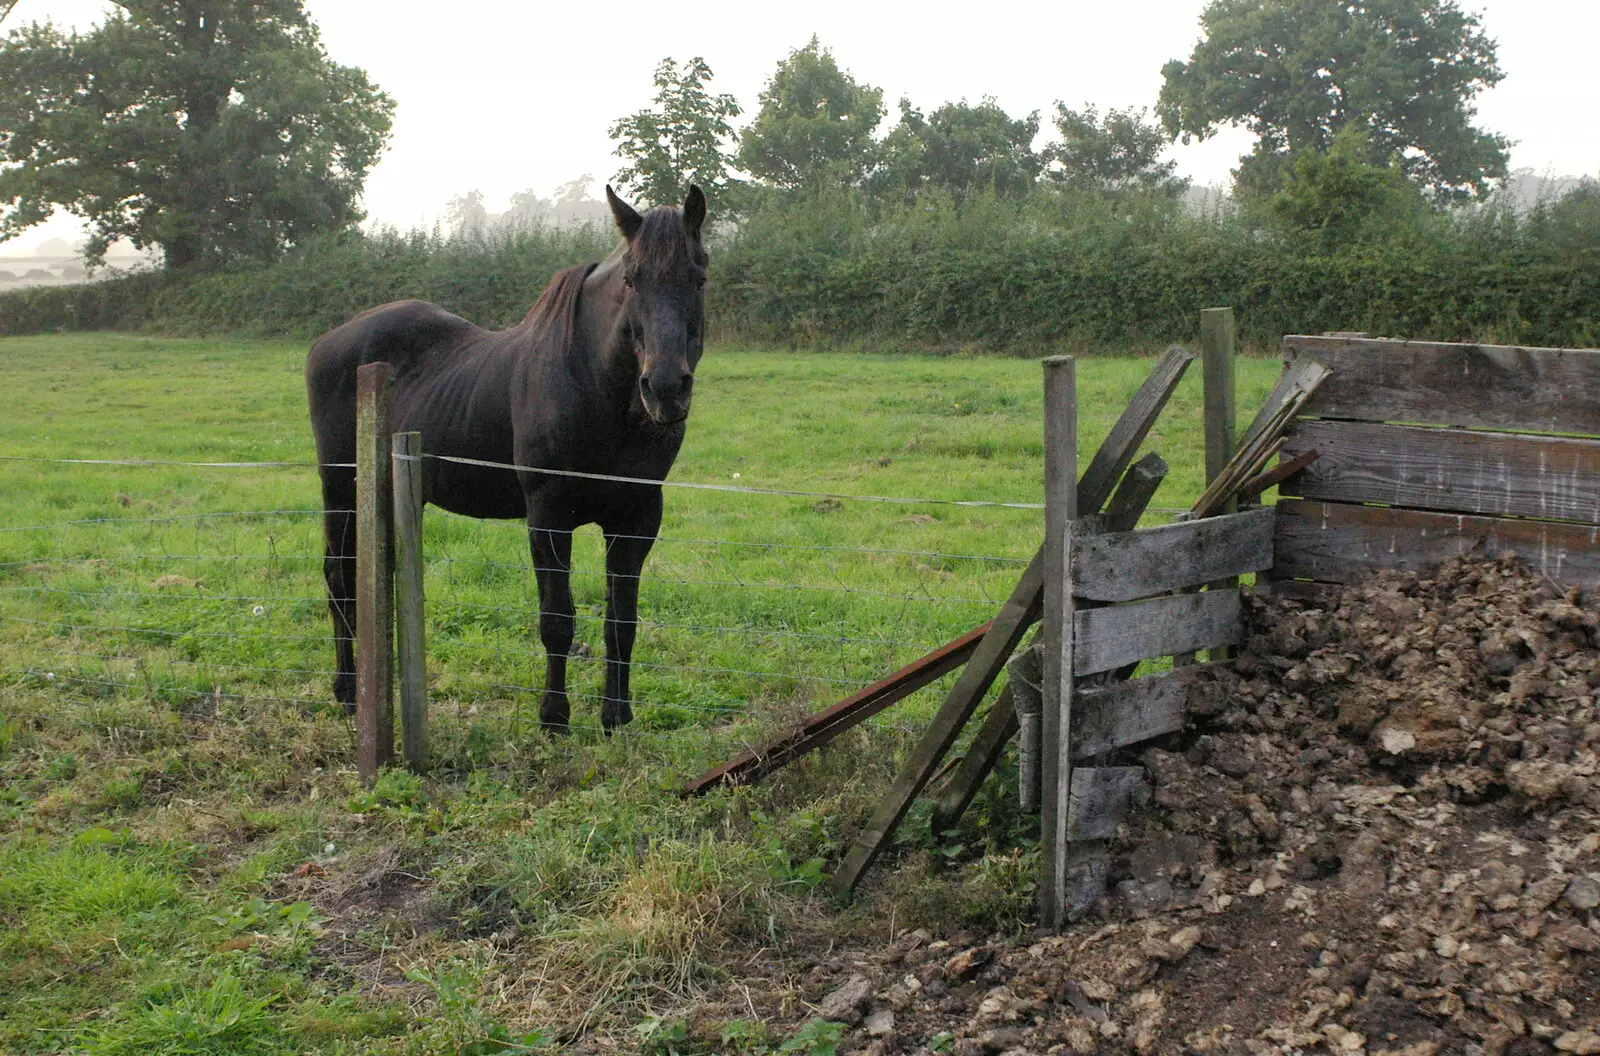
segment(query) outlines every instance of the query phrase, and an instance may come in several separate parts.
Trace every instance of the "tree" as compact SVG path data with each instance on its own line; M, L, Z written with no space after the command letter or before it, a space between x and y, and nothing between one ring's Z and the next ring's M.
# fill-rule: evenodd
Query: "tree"
M1047 179L1062 186L1104 193L1138 191L1177 196L1187 188L1188 180L1175 176L1176 162L1159 160L1169 140L1159 126L1147 120L1145 109L1109 109L1102 120L1096 106L1087 103L1082 111L1074 111L1058 100L1053 121L1061 140L1047 147L1043 155L1050 167L1046 171Z
M760 96L761 107L752 123L742 134L738 162L745 171L773 185L792 189L821 182L859 184L872 166L877 147L871 135L884 114L881 90L856 81L813 36L808 44L781 61Z
M1292 229L1316 233L1328 248L1357 241L1382 222L1384 234L1390 232L1394 222L1426 210L1418 189L1395 164L1380 167L1364 160L1370 155L1365 129L1352 123L1340 130L1327 154L1306 150L1296 155L1282 188L1268 201L1273 214Z
M1039 124L1038 111L1013 120L988 96L977 105L949 102L925 117L906 99L900 100L901 121L882 143L882 166L873 181L881 186L896 189L911 197L925 187L941 188L959 198L970 191L987 189L1001 196L1021 196L1031 188L1041 168L1041 159L1031 149Z
M367 172L387 143L394 103L361 70L336 64L328 58L299 0L117 0L118 11L88 33L63 33L47 22L12 31L0 49L0 204L0 240L12 237L64 207L91 224L85 255L99 262L111 240L124 237L138 247L161 246L169 266L272 258L313 233L348 228L361 218L358 200Z
M484 196L480 190L474 189L466 194L451 198L446 205L444 216L454 235L458 236L475 237L483 235L490 226L492 217L484 203Z
M1396 158L1406 175L1441 199L1484 193L1490 180L1506 174L1508 140L1472 126L1475 96L1502 80L1494 42L1482 32L1476 17L1463 13L1453 0L1212 0L1200 18L1205 34L1187 61L1167 62L1158 109L1169 135L1204 139L1223 124L1243 124L1259 138L1252 154L1243 159L1236 178L1240 191L1266 196L1276 191L1297 152L1327 153L1338 131L1353 122L1366 126L1372 164L1385 165Z
M731 94L711 95L705 86L714 74L703 58L695 57L680 66L671 58L662 60L655 69L655 107L619 119L609 131L617 145L614 152L627 163L614 175L617 182L648 201L659 205L682 202L691 184L699 186L713 209L724 203L730 184L730 156L724 145L736 138L729 121L742 111Z

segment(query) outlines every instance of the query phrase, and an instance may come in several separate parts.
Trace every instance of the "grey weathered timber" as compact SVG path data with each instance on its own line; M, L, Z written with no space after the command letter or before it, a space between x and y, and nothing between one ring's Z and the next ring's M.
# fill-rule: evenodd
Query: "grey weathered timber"
M1200 593L1172 595L1103 608L1086 608L1076 613L1076 651L1074 657L1074 672L1081 676L1115 669L1143 659L1190 652L1201 648L1240 644L1243 634L1238 589L1214 589Z
M1213 308L1201 311L1201 340L1203 364L1204 429L1206 478L1208 483L1216 479L1234 452L1233 433L1237 406L1234 361L1235 326L1232 308Z
M1256 475L1243 483L1238 490L1238 496L1241 501L1252 499L1296 473L1300 472L1319 457L1319 453L1314 449L1309 449L1291 457L1281 459L1277 465Z
M1313 354L1296 352L1286 348L1285 356L1289 359L1277 381L1244 434L1246 440L1262 432L1270 421L1292 403L1305 402L1310 393L1317 391L1325 383L1331 372L1329 368Z
M1345 583L1367 569L1390 568L1420 571L1479 548L1491 556L1508 550L1559 583L1588 586L1600 584L1600 528L1564 523L1474 516L1326 502L1280 500L1275 537L1275 573L1279 579L1305 579Z
M994 678L994 672L980 677L976 696L970 696L958 681L905 768L897 778L835 876L834 885L840 891L852 890L897 826L916 795L924 787ZM1193 357L1179 349L1163 357L1101 446L1108 451L1104 458L1112 465L1126 465L1153 424L1182 373L1163 373L1164 365L1181 361L1184 367ZM1042 546L1001 615L1015 604L1025 606L1026 621L1016 631L1016 638L996 647L983 663L1002 664L1027 628L1039 619L1043 603L1043 565L1045 550ZM968 679L980 664L975 655L961 678ZM1076 494L1083 495L1092 490L1079 487ZM1026 586L1030 594L1019 594Z
M1038 651L1032 648L1014 657L1008 665L1008 685L1014 708L992 708L934 810L936 830L947 828L959 819L993 768L1006 742L1021 732L1024 741L1019 744L1019 793L1024 810L1031 813L1039 810L1038 740L1042 702L1042 670ZM1169 469L1165 461L1154 452L1145 454L1127 471L1101 516L1095 519L1102 530L1126 531L1135 527ZM1019 713L1031 710L1031 731L1024 728ZM1070 884L1065 904L1075 904ZM1030 666L1019 673L1018 665L1026 661Z
M1014 692L1016 683L1008 678L1007 685L1000 691L944 791L936 801L931 819L932 832L936 835L955 824L968 807L983 781L998 762L1006 744L1019 733L1021 727ZM1037 782L1034 783L1035 801L1032 809L1037 809Z
M357 585L356 689L357 763L359 776L370 781L393 757L393 601L391 447L391 404L392 374L388 362L363 365L357 370L356 477Z
M1150 452L1139 459L1127 472L1098 520L1097 530L1111 532L1131 531L1136 527L1145 510L1169 471L1168 465L1158 453Z
M1101 687L1079 689L1074 711L1076 725L1072 740L1074 761L1082 761L1112 750L1182 729L1186 720L1189 686L1195 678L1208 671L1209 665L1197 665L1177 669L1158 675L1114 683Z
M1041 921L1048 927L1059 927L1064 921L1068 838L1067 821L1072 762L1068 742L1071 725L1075 647L1074 594L1071 578L1077 514L1076 404L1075 363L1071 357L1051 357L1044 361L1045 388L1044 423L1046 525L1043 579L1044 621L1040 636L1043 664L1040 757L1042 875L1039 890Z
M1195 356L1181 347L1174 345L1169 347L1144 381L1083 472L1077 487L1077 510L1085 516L1098 512L1114 489Z
M1018 737L1019 806L1026 813L1037 813L1040 805L1041 770L1040 746L1042 733L1043 687L1043 661L1040 649L1036 646L1020 651L1007 665L1008 681ZM1002 737L1001 731L991 731L992 737ZM950 815L955 816L961 812L953 809Z
M1349 502L1374 502L1396 506L1500 516L1517 516L1600 523L1600 440L1531 436L1332 420L1300 420L1291 428L1284 451L1293 454L1314 448L1320 458L1282 486L1281 492L1309 499Z
M1039 550L964 667L963 672L917 744L908 763L885 794L872 818L857 838L834 877L834 887L841 892L852 891L882 849L963 728L1026 631L1040 618L1045 551Z
M1123 602L1172 592L1272 566L1273 514L1269 508L1131 531L1086 536L1075 549L1073 578L1077 598L1108 602Z
M1305 407L1306 414L1332 418L1419 423L1528 432L1600 435L1600 402L1594 395L1600 382L1600 351L1301 336L1284 337L1284 353L1308 352L1335 372Z
M1069 839L1075 842L1116 837L1118 826L1148 794L1143 767L1130 767L1077 767L1073 771L1066 825Z
M404 432L393 434L393 468L396 625L402 758L407 766L416 772L425 769L427 749L426 662L422 540L424 504L421 432Z

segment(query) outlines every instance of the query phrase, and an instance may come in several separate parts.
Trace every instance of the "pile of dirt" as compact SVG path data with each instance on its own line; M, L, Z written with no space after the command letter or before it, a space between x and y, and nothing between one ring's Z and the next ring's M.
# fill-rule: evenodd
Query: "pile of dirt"
M1064 934L1025 941L910 933L872 955L834 958L815 967L801 991L818 1013L853 1025L840 1051L980 1054L1107 1053L1313 1053L1470 1054L1600 1053L1600 710L1600 594L1566 590L1508 558L1452 561L1428 577L1385 572L1321 604L1284 598L1251 601L1253 637L1240 659L1197 687L1193 728L1139 754L1152 778L1152 797L1116 845L1111 894Z

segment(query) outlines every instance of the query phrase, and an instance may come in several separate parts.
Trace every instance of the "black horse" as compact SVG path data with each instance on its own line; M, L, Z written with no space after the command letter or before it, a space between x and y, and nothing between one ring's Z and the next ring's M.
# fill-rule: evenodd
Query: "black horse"
M306 377L323 489L326 579L338 658L333 695L349 709L354 703L354 471L329 465L355 461L356 371L363 364L386 361L394 368L393 424L396 431L421 431L424 453L584 473L664 480L683 442L695 368L703 352L703 296L708 260L701 238L707 203L698 187L691 187L682 207L660 206L642 216L606 187L607 199L622 239L604 261L559 271L521 324L504 331L486 331L428 302L402 301L369 310L322 336L308 354ZM574 607L569 577L572 530L597 522L606 540L606 669L601 720L608 731L631 720L629 664L635 637L640 570L659 530L663 506L660 486L488 468L428 458L423 464L425 500L455 513L484 518L526 518L540 597L540 633L548 661L540 718L549 729L565 728L570 718L565 669L574 634Z

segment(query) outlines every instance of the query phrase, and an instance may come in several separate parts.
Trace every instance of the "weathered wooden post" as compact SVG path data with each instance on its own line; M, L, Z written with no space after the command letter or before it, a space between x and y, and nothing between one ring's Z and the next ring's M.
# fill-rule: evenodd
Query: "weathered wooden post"
M1235 453L1234 436L1236 412L1235 343L1235 321L1232 307L1204 309L1201 313L1201 335L1203 378L1206 481L1209 486L1221 473ZM1229 515L1238 511L1238 499L1230 495L1219 512ZM1232 653L1227 647L1209 651L1208 658L1214 661L1225 659ZM1218 589L1238 586L1238 580L1236 576L1209 585Z
M1068 850L1067 829L1071 782L1071 753L1069 745L1073 691L1073 630L1074 612L1071 576L1077 501L1075 362L1072 357L1048 357L1044 362L1044 445L1046 514L1043 631L1043 700L1040 744L1042 877L1039 890L1041 923L1050 928L1060 928L1066 912Z
M420 432L393 433L393 467L395 534L395 585L402 756L407 767L420 772L426 766L426 664L422 542L424 499L423 486L422 437Z
M1201 333L1204 409L1205 463L1207 485L1216 479L1233 455L1236 406L1236 390L1234 365L1235 325L1232 307L1205 309L1201 313ZM1222 512L1236 512L1236 502L1231 499Z
M392 373L388 362L360 366L357 373L356 460L357 542L356 634L357 762L359 775L368 782L393 758L393 664L392 651L393 605L391 447L391 399Z

